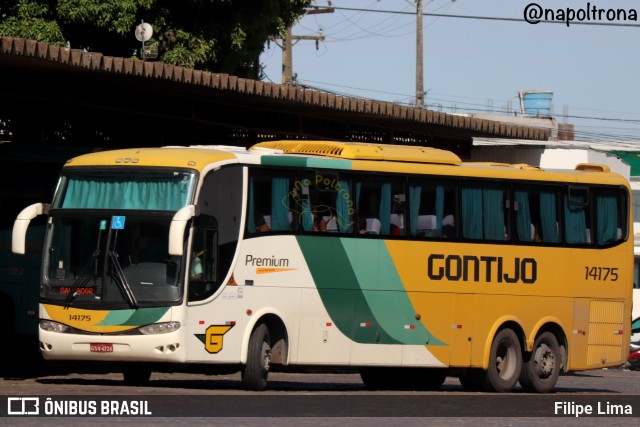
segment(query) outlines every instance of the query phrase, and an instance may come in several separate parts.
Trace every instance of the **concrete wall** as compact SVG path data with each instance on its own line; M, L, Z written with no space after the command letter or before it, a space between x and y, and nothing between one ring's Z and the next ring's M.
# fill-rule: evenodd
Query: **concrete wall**
M534 166L539 166L545 169L574 169L578 163L595 163L604 164L610 167L611 171L620 174L630 180L630 166L617 156L585 147L573 148L562 148L516 145L506 146L502 145L490 146L485 145L481 146L473 146L469 161L492 162L515 164L524 163Z

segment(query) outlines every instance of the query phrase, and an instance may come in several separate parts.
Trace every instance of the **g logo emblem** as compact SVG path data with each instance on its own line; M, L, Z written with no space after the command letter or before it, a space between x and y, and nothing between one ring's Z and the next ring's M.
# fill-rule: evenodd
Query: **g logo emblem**
M205 342L204 342L206 351L210 353L217 353L222 350L223 346L223 335L231 329L234 325L212 325L207 328L205 332Z

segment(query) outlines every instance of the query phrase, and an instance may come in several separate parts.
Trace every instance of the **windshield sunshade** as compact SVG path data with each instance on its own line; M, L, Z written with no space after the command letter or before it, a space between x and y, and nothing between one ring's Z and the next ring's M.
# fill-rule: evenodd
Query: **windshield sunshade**
M75 174L67 176L63 182L66 187L62 194L62 199L57 207L73 209L132 209L163 210L176 211L188 203L192 187L193 175L185 172L150 172L125 174L121 172L116 174L101 172L82 176Z

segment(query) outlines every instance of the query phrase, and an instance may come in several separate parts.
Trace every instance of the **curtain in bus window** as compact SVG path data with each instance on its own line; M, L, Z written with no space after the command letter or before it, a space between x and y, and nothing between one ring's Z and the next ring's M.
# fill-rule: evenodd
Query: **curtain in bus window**
M306 179L303 183L301 205L302 203L302 226L304 231L312 231L313 225L313 215L309 198L310 193L308 184L306 184Z
M391 182L384 182L381 186L381 191L379 207L379 218L381 222L380 235L389 235L390 233L391 200Z
M518 208L516 212L516 226L519 240L523 242L532 242L531 229L531 219L528 195L528 191L515 191L514 196Z
M617 221L618 215L617 210L617 200L615 196L604 195L600 195L596 198L597 216L597 244L606 244L614 242L617 237Z
M503 199L503 191L499 188L483 188L483 209L484 231L485 239L492 240L503 240L505 236L505 230Z
M286 177L273 177L272 180L271 208L272 212L271 223L271 230L276 231L280 231L289 230L289 179Z
M441 185L436 185L436 198L435 202L436 216L436 237L442 237L442 225L444 213L444 187Z
M418 222L420 208L421 192L422 190L420 185L410 184L409 189L409 196L410 216L409 227L411 236L417 236Z
M570 200L565 194L564 199L565 227L565 238L567 243L572 244L582 244L587 243L587 235L585 211L585 206L578 203L584 203L582 197L577 197L573 196Z
M462 187L462 225L463 237L471 239L482 239L482 190L478 188Z
M556 205L556 196L554 192L548 191L540 191L540 211L541 221L542 241L546 243L559 243L560 240L558 227Z
M119 209L169 210L174 212L187 204L188 191L181 177L175 179L165 178L130 181L114 181L112 177L108 180L75 178L71 177L69 181L62 208Z
M353 206L353 201L350 193L349 182L343 178L338 181L338 189L336 197L337 222L339 233L347 233L352 231L352 226L353 222L349 211L351 206Z
M250 233L256 233L255 223L254 200L254 189L253 178L251 178L249 182L249 194L248 203L247 226L247 231Z

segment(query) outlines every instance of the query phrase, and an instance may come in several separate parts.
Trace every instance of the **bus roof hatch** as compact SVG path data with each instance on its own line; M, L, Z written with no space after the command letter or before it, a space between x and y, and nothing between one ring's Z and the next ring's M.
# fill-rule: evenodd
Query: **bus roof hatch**
M259 143L253 146L250 151L259 148L267 148L279 150L286 154L301 154L322 156L356 160L379 160L443 164L461 164L461 158L449 151L428 147L384 144L336 142L332 141L296 141L284 140L282 141L270 141Z

